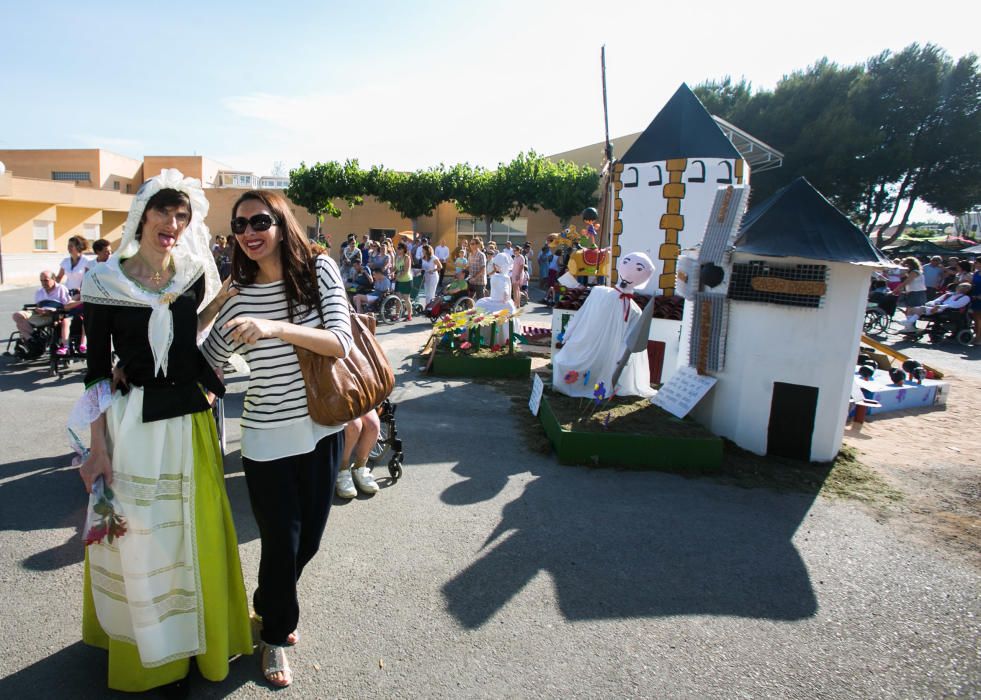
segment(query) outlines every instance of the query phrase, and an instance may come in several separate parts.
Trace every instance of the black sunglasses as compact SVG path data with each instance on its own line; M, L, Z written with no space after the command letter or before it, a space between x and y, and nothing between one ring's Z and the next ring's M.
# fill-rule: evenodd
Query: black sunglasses
M239 235L243 234L250 225L255 232L262 232L267 230L274 225L280 224L275 218L267 214L258 214L248 219L242 217L238 217L231 220L230 225L231 230L234 234Z

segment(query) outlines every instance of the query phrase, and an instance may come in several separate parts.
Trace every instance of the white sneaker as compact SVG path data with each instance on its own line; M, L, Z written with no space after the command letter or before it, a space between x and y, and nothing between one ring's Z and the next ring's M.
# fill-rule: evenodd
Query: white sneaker
M350 469L343 469L339 471L335 486L335 490L338 497L349 499L353 498L357 496L357 490L354 485Z
M374 494L379 491L379 487L377 483L374 479L368 466L358 468L354 468L350 470L353 474L353 480L358 490L366 494Z

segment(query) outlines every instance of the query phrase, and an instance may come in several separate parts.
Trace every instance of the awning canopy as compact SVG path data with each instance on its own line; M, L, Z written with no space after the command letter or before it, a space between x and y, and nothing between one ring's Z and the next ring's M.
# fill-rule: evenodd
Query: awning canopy
M739 152L750 168L751 172L757 173L781 167L784 154L753 136L733 125L720 117L712 115L712 118Z

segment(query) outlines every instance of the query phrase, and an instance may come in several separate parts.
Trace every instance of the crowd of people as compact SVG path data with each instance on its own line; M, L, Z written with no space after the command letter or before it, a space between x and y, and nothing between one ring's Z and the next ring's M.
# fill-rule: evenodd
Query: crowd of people
M940 314L964 314L965 325L974 329L974 345L981 345L978 331L981 327L981 258L970 260L950 256L945 260L937 254L925 262L913 256L894 260L894 267L874 276L870 298L891 317L899 304L903 306L905 317L901 334L915 336L918 332L916 323L923 318L931 319Z

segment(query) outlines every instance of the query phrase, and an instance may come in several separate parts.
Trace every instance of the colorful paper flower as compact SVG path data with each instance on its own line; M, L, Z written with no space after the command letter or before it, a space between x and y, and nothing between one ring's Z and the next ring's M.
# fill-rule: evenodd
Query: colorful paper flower
M570 370L565 374L564 379L565 383L570 384L574 383L578 380L579 376L578 372L574 370Z

